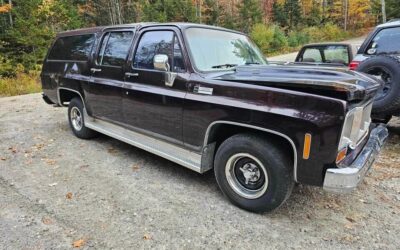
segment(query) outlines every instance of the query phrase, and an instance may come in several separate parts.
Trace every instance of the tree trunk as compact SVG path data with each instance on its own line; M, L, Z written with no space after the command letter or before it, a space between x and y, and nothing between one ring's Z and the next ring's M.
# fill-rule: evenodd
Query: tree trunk
M10 26L13 27L13 23L12 12L10 9L9 14L9 16ZM12 4L12 0L9 0L9 3L11 10L13 5Z
M381 0L382 12L382 19L383 23L386 23L387 19L386 14L386 7L385 0Z
M344 30L347 31L348 21L348 0L344 0Z

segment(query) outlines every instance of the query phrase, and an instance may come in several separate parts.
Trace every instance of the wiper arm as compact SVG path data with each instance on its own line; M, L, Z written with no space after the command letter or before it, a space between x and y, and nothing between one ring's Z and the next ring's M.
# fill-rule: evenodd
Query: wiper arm
M217 65L210 67L213 68L231 68L237 66L237 64L220 64L222 65Z
M259 65L262 63L256 62L246 62L245 65Z

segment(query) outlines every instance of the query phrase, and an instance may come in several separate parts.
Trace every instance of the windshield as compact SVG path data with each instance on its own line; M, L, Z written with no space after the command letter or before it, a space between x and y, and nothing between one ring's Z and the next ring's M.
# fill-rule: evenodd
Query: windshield
M187 42L196 68L201 71L212 71L230 68L240 65L263 64L267 64L266 60L255 44L246 36L236 33L224 31L202 28L188 28L185 33L187 38Z

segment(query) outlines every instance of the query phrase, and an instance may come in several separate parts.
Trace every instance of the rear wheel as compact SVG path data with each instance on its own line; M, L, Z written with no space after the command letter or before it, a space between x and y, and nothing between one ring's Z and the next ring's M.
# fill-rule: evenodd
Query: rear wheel
M78 138L85 139L89 139L94 137L97 136L97 132L90 129L85 126L83 113L84 114L83 104L80 98L73 98L70 102L68 108L68 118L70 127L73 132Z
M222 191L232 203L244 209L255 212L262 212L271 211L277 208L284 203L286 199L290 196L293 186L292 160L279 147L267 140L251 134L239 134L229 138L221 144L216 155L214 169L217 182Z

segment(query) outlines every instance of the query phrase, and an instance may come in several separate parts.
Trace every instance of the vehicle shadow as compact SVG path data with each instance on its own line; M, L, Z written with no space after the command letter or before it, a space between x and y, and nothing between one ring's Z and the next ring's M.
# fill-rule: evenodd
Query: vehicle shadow
M141 165L141 169L149 174L156 173L156 177L162 179L164 183L178 183L190 189L200 197L206 195L217 203L225 203L226 205L244 212L246 212L230 204L228 200L219 189L212 170L202 174L197 173L163 158L138 148L104 135L100 135L95 141L107 149L113 148L119 155L118 157L123 157L125 161ZM271 218L288 218L293 221L308 221L312 218L321 215L320 211L324 210L328 213L342 212L351 209L355 206L354 201L360 196L360 192L366 192L370 187L369 183L362 183L356 194L352 193L339 195L326 192L320 187L316 187L296 184L290 197L281 207L271 213L265 213L261 215ZM389 143L392 143L394 137L400 136L400 124L397 120L388 125L390 133Z
M102 135L94 140L106 147L115 149L121 155L125 157L134 164L138 162L142 165L140 168L148 173L157 173L157 177L165 180L165 182L178 182L188 188L195 189L199 197L206 194L202 192L207 192L207 196L215 201L215 203L224 203L224 206L230 206L233 211L237 209L242 212L252 214L230 204L227 198L221 192L215 180L214 173L212 170L202 174L197 173L163 158L155 155L148 152L107 136ZM308 214L312 214L322 208L315 204L325 202L331 202L332 199L336 199L332 195L325 192L320 188L316 187L311 187L300 185L296 185L290 198L278 209L271 213L265 213L260 215L274 218L283 217L294 219L307 219ZM307 210L307 213L300 212Z

